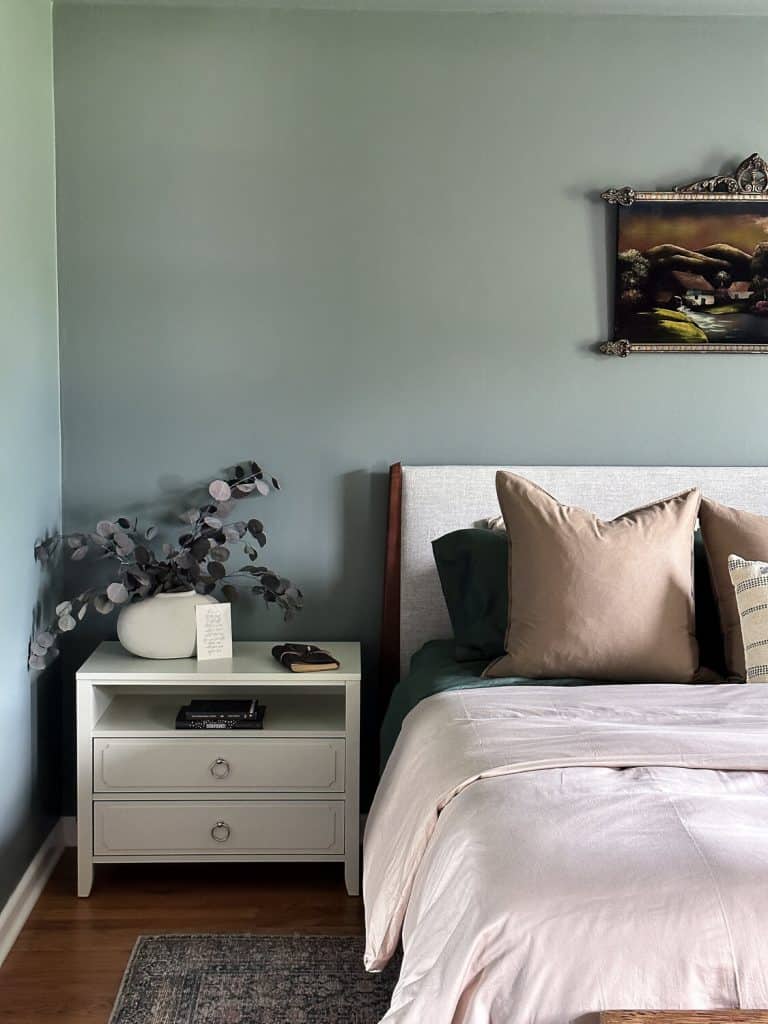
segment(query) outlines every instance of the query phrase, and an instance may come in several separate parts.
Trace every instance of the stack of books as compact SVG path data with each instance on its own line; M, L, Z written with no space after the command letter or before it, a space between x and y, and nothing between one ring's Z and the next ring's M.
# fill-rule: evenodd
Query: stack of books
M263 723L266 707L254 699L221 699L191 700L189 704L182 706L177 715L175 724L177 729L194 730L234 730L263 729Z

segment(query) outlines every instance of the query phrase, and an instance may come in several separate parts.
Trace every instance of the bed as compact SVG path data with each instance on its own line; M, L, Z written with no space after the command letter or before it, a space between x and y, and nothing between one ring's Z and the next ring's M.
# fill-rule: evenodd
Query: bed
M558 685L480 678L481 667L450 664L450 627L431 552L431 539L496 514L495 467L395 467L391 471L382 654L388 722L386 766L368 819L363 850L367 969L382 970L402 940L404 961L385 1024L597 1024L633 1022L768 1021L768 768L768 687L727 684ZM694 485L715 500L768 515L768 468L614 467L507 467L544 487L565 502L588 508L604 518ZM391 683L402 677L391 702Z

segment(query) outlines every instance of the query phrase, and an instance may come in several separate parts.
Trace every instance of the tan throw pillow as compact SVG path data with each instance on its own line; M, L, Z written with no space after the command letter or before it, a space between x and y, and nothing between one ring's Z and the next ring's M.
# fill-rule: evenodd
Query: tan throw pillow
M726 666L729 674L745 679L745 663L738 606L731 582L728 565L729 554L736 552L744 560L768 560L768 517L728 507L703 497L699 517L713 585L718 605L721 625L725 644Z
M768 683L768 563L747 559L731 554L727 563L741 625L743 654L746 665L746 682L751 683Z
M604 522L587 510L563 505L529 480L501 470L496 475L497 492L507 531L509 559L509 611L504 655L486 668L485 677L576 678L624 681L690 682L698 669L698 650L694 629L692 562L693 533L701 496L696 488Z

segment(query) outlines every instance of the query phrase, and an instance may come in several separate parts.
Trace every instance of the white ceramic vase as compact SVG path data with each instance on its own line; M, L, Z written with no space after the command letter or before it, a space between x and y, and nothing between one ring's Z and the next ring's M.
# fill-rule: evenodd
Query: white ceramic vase
M117 622L117 632L120 643L130 653L140 657L152 659L167 659L188 658L194 656L196 645L196 606L201 604L218 603L214 597L190 591L179 593L159 594L125 606L120 611Z

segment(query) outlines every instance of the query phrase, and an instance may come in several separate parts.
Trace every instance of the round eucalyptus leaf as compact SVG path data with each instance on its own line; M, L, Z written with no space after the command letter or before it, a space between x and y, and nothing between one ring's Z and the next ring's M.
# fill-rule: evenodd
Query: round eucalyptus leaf
M275 490L279 490L281 489L280 484L277 478L273 477L271 479L272 485Z
M29 658L29 667L36 670L43 670L46 666L46 660L44 656L32 654Z
M253 492L256 488L256 481L250 482L240 481L237 486L236 491L240 493L241 496L249 494Z
M255 481L255 485L257 490L260 495L264 496L268 494L270 489L268 484L264 480L259 479Z
M266 546L266 536L263 532L256 535L256 539L258 543L262 548Z
M205 524L209 527L215 530L221 529L222 525L222 521L218 517L211 515L207 515L204 519Z
M72 601L64 601L57 605L55 611L56 615L59 616L67 614L72 610Z
M81 547L84 542L84 537L80 534L72 534L67 537L66 540L67 545L71 548L74 549Z
M79 561L84 559L87 555L88 551L87 547L83 546L76 549L72 551L71 556L71 560L75 561Z
M125 554L133 552L135 548L135 543L129 535L123 532L118 531L114 536L114 539L121 553L125 553Z
M43 647L34 639L30 644L30 648L31 654L35 655L39 657L45 657L47 652L47 648Z
M106 594L108 599L114 604L120 604L124 603L128 600L129 596L128 592L123 583L117 582L113 582L107 587Z
M180 553L175 559L176 565L183 569L189 569L198 564L193 554L189 551L185 550Z
M153 539L157 533L157 526L149 526L145 532L145 539L149 541Z
M242 538L236 527L232 526L228 526L224 528L224 533L225 541L229 543L236 543Z
M94 606L97 612L103 615L109 614L114 609L114 604L104 595L98 595L94 600Z
M223 579L226 575L226 571L223 565L217 561L211 561L207 567L208 574L215 580Z
M264 528L262 522L254 518L248 521L247 528L249 533L255 538L260 534L263 533Z
M109 542L107 538L97 533L91 533L89 536L91 541L96 545L102 548L106 547Z
M151 559L150 553L144 546L139 545L135 547L134 555L136 562L139 566L143 566L149 563Z
M83 604L77 613L77 617L78 621L82 621L85 617L87 613L88 608L88 604Z
M210 558L218 562L227 562L230 556L230 551L225 547L217 546L212 548L209 554Z
M208 539L200 537L192 545L190 550L194 558L200 561L208 555L210 548L210 543Z
M35 637L35 642L41 647L46 650L50 649L55 644L55 636L50 632L45 630L37 633Z
M116 530L116 526L112 521L105 520L97 522L96 531L100 536L107 538L112 537Z
M74 617L68 614L61 616L58 620L58 629L62 632L68 632L76 628L77 623Z
M228 602L233 603L236 601L239 595L236 587L230 584L227 584L222 587L222 594Z
M230 499L232 492L230 487L224 480L214 480L209 486L209 492L212 498L218 502L224 502Z

